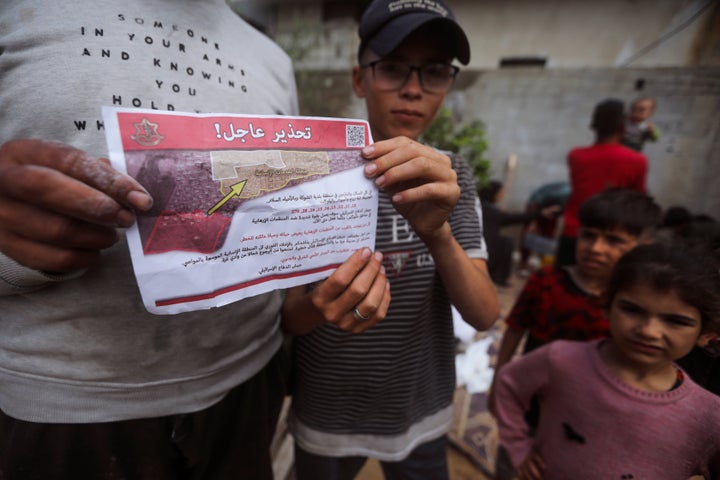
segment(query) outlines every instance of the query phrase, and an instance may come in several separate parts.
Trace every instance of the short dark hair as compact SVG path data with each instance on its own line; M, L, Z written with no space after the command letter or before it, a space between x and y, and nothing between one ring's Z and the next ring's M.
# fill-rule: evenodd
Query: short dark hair
M607 99L597 104L594 109L592 117L591 128L595 130L597 134L600 138L605 138L614 134L622 130L625 118L625 107L622 101L615 99Z
M644 284L655 290L662 292L673 292L679 296L682 301L698 309L701 315L703 331L720 332L720 272L717 258L707 250L691 248L679 243L655 243L639 245L623 255L615 265L609 283L607 294L608 306L619 292L631 288L638 284Z
M663 227L676 227L689 224L693 221L693 215L686 207L679 205L675 205L667 208L664 214L662 224Z
M640 236L646 233L651 233L660 224L662 217L662 208L648 195L634 190L619 188L611 188L603 191L587 199L580 207L578 211L579 224L583 227L605 230L619 228L634 236Z
M481 200L493 203L498 193L503 187L502 181L494 180L490 180L485 186L481 187L478 191L478 195Z

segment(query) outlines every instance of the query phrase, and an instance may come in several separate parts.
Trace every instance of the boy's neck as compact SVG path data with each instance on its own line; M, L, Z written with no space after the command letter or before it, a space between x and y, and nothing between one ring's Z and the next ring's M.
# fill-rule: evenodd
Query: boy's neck
M677 369L672 362L668 362L650 367L637 364L628 360L615 345L612 338L600 343L600 357L604 364L624 383L639 390L653 392L663 392L670 391L675 385L677 381Z
M620 144L620 143L622 136L618 134L614 135L613 135L605 137L600 138L600 137L597 138L595 144L598 145L609 145Z
M566 267L566 269L578 287L586 293L591 295L600 296L604 293L607 283L608 278L601 278L588 275L581 270L577 265L573 265Z

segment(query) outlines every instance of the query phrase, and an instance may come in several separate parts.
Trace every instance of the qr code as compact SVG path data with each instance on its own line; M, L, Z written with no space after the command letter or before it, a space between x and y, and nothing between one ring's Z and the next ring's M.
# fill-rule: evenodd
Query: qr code
M366 141L365 136L365 130L364 126L360 125L346 125L346 147L361 147L365 146Z

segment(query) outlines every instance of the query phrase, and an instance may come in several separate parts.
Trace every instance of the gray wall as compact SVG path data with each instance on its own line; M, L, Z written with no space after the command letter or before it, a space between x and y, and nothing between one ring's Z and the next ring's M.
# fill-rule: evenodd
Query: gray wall
M482 120L487 124L490 157L496 177L501 177L507 157L516 154L518 163L506 199L506 206L521 209L529 192L543 183L567 179L565 157L571 147L590 144L594 140L589 125L593 105L609 96L628 101L642 93L659 99L654 119L663 133L659 141L644 148L650 160L649 190L664 207L681 203L697 213L706 213L720 219L720 98L720 0L611 0L603 3L592 0L532 0L502 1L450 0L450 5L467 31L473 49L472 62L462 72L447 102L459 120ZM275 11L273 35L294 57L303 115L364 117L364 105L351 94L349 73L357 49L356 21L350 16L326 19L323 1L251 0ZM499 58L515 55L539 55L549 59L545 69L497 69ZM636 87L637 80L645 80L641 91ZM245 0L235 2L239 7L249 3Z
M450 95L447 103L463 118L479 118L486 122L490 147L489 154L497 177L501 177L505 161L510 154L517 155L517 166L508 205L521 206L529 191L545 182L567 179L566 154L573 146L592 144L593 135L589 127L591 112L597 102L611 96L628 101L640 94L648 94L657 98L658 104L654 119L663 134L658 142L646 144L645 152L650 162L648 185L650 191L662 205L684 204L697 213L708 213L720 219L720 189L717 184L720 175L720 68L520 70L495 70L473 75L467 86ZM640 92L636 88L637 80L644 80L644 89Z
M494 176L501 179L508 155L517 155L517 166L505 201L508 208L522 208L529 192L547 182L567 179L566 154L573 147L593 143L593 134L589 127L591 112L596 103L608 97L629 101L641 93L657 97L658 105L654 119L663 134L658 142L646 144L645 152L650 161L648 185L650 192L664 208L677 203L685 205L695 213L705 213L720 218L720 67L629 69L506 69L482 71L463 71L446 102L459 120L481 119L485 121ZM364 117L364 104L351 96L349 74L335 71L306 72L298 74L299 87L304 93L300 111L307 115ZM644 89L640 92L636 88L637 80L644 80Z

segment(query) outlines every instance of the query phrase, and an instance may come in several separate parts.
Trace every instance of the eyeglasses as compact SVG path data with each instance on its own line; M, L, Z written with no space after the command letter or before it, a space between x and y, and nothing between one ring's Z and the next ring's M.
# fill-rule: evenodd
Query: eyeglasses
M385 90L396 90L401 88L405 85L413 71L417 72L420 85L423 90L432 93L437 93L446 91L452 84L459 70L457 66L444 63L431 63L423 65L410 65L399 61L387 60L382 59L359 65L363 68L371 68L373 73L373 78L376 83L378 88Z

